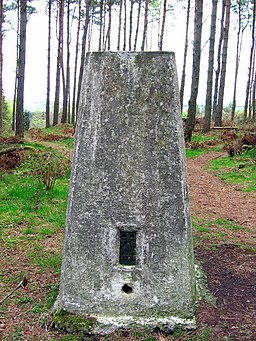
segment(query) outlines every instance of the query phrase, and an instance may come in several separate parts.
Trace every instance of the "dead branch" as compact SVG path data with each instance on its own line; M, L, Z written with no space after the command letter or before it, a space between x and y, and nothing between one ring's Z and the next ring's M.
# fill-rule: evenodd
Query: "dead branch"
M1 304L8 298L16 291L21 287L26 287L26 286L28 282L27 278L25 277L27 276L24 276L21 282L6 296L0 301L0 305Z

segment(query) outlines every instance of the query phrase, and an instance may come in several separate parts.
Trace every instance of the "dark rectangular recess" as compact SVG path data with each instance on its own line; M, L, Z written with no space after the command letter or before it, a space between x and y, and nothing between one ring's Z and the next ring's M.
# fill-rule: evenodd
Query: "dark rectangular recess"
M121 265L136 265L136 232L122 231L120 231L120 254L119 261Z

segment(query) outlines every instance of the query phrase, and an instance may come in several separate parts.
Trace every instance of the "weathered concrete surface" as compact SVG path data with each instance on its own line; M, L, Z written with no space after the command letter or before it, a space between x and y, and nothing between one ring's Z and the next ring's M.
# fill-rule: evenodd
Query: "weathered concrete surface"
M100 321L123 325L137 321L142 324L168 324L177 321L183 324L190 323L194 314L195 282L190 218L182 124L180 112L178 86L174 53L165 52L128 53L114 52L94 52L88 54L78 121L68 206L60 291L56 306L75 313L96 316ZM120 241L120 231L136 232L136 264L131 266L121 265L119 261Z

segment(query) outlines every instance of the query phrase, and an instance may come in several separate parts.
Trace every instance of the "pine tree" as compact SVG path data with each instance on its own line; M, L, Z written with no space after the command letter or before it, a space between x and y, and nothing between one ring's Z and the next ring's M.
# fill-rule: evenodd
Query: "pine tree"
M20 31L19 47L18 70L17 94L16 113L16 126L15 135L17 136L24 137L24 95L25 75L25 71L26 49L26 39L27 17L27 0L20 0L20 26L19 33Z
M203 10L203 0L196 0L195 3L194 27L194 35L193 58L193 67L191 87L191 92L189 102L188 112L188 116L185 128L185 141L191 141L192 133L195 125L196 109L196 104L198 92L199 80L200 71L201 49L202 26Z
M213 77L214 59L214 52L215 42L216 30L217 8L218 0L212 0L212 10L211 19L210 38L209 51L208 66L207 87L206 95L205 110L204 129L203 127L204 132L206 132L210 131L211 120L212 100Z

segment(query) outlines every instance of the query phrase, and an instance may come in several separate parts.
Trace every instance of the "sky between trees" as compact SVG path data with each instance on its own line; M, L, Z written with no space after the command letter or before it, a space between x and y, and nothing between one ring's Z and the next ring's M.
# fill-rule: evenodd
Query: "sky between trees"
M46 85L47 61L47 16L45 10L47 1L43 0L35 0L30 3L37 9L37 12L31 15L28 22L27 31L26 67L25 84L25 105L28 109L38 107L40 102L45 103ZM163 50L171 51L175 51L179 80L181 76L184 48L186 15L186 1L168 1L174 5L174 9L167 15L164 39L163 44ZM7 13L7 17L12 24L5 26L7 29L3 43L4 64L3 69L3 83L4 93L7 99L13 99L16 58L16 27L17 13L14 11ZM209 33L211 10L211 1L204 1L202 48L201 70L198 97L198 104L204 105L206 84ZM237 22L235 14L231 12L231 24L228 55L227 70L227 77L224 102L227 106L232 100L232 90L234 79L235 57L236 33ZM242 50L240 69L238 77L239 88L237 94L237 105L241 107L244 103L250 47L250 33L248 29L244 35L244 40ZM189 43L184 104L185 108L189 98L192 63L193 23L193 18L194 12L192 3L189 33ZM57 50L56 27L55 18L53 18L52 31L52 67L51 88L54 89L55 66L55 62ZM157 50L157 22L148 30L148 43L147 50ZM118 24L118 13L116 9L113 16L111 50L116 50L116 40ZM71 49L74 51L75 38L77 25L74 20L72 27L71 42ZM91 45L91 50L97 50L97 39L93 39ZM99 27L94 25L93 30L96 38ZM53 90L50 98L53 102ZM71 67L74 61L71 57ZM143 29L141 24L140 31ZM53 17L57 15L53 13Z
M167 7L162 50L175 51L176 57L178 74L180 80L184 53L184 49L186 22L186 7L190 1L174 0L120 0L103 0L99 1L89 0L81 0L82 8L85 14L86 8L89 2L90 14L86 47L87 51L98 51L99 31L99 12L100 4L104 4L106 10L104 19L106 24L103 29L105 36L105 50L117 51L117 43L119 28L125 32L125 17L127 21L126 41L131 31L129 25L133 25L133 40L135 35L136 23L139 4L141 4L141 10L137 50L142 49L146 51L159 50L159 39L164 20L164 8ZM30 110L38 107L42 109L46 98L47 60L47 44L48 28L47 5L50 1L38 0L28 0L27 4L34 7L36 11L29 18L27 26L27 36L25 86L24 98L25 108ZM191 1L190 18L190 23L188 31L188 55L186 69L186 81L183 108L186 108L190 93L191 83L194 28L194 6L201 2L203 6L203 24L201 50L201 67L199 87L196 104L204 106L205 102L206 85L208 58L208 51L212 1L196 1ZM78 1L72 0L52 1L51 60L51 104L54 99L54 83L58 41L57 37L58 31L58 11L62 1L65 5L64 16L63 71L66 63L65 29L67 24L66 9L70 3L71 27L70 31L71 79L70 90L74 84L72 84L77 26ZM3 81L4 94L7 99L13 98L16 61L16 43L17 11L6 11L5 37L3 47L4 54ZM231 11L231 19L228 50L226 83L224 97L224 107L232 102L232 96L235 70L237 23L238 19L235 11ZM238 76L236 101L238 108L243 106L245 98L251 40L250 24L248 24L243 36L243 44L241 49L240 68ZM219 0L217 19L216 41L215 45L217 45L220 29L221 6L224 1ZM251 0L233 0L230 4L245 3L252 4ZM145 26L144 15L149 8L147 19L147 32L145 36ZM120 6L123 2L122 24L120 27ZM84 27L86 20L82 19L80 27ZM107 36L110 29L110 17L111 19L111 35ZM11 0L3 3L11 4ZM92 8L96 8L96 16ZM121 37L121 51L123 42ZM82 49L80 40L80 54ZM126 8L126 17L124 14Z

